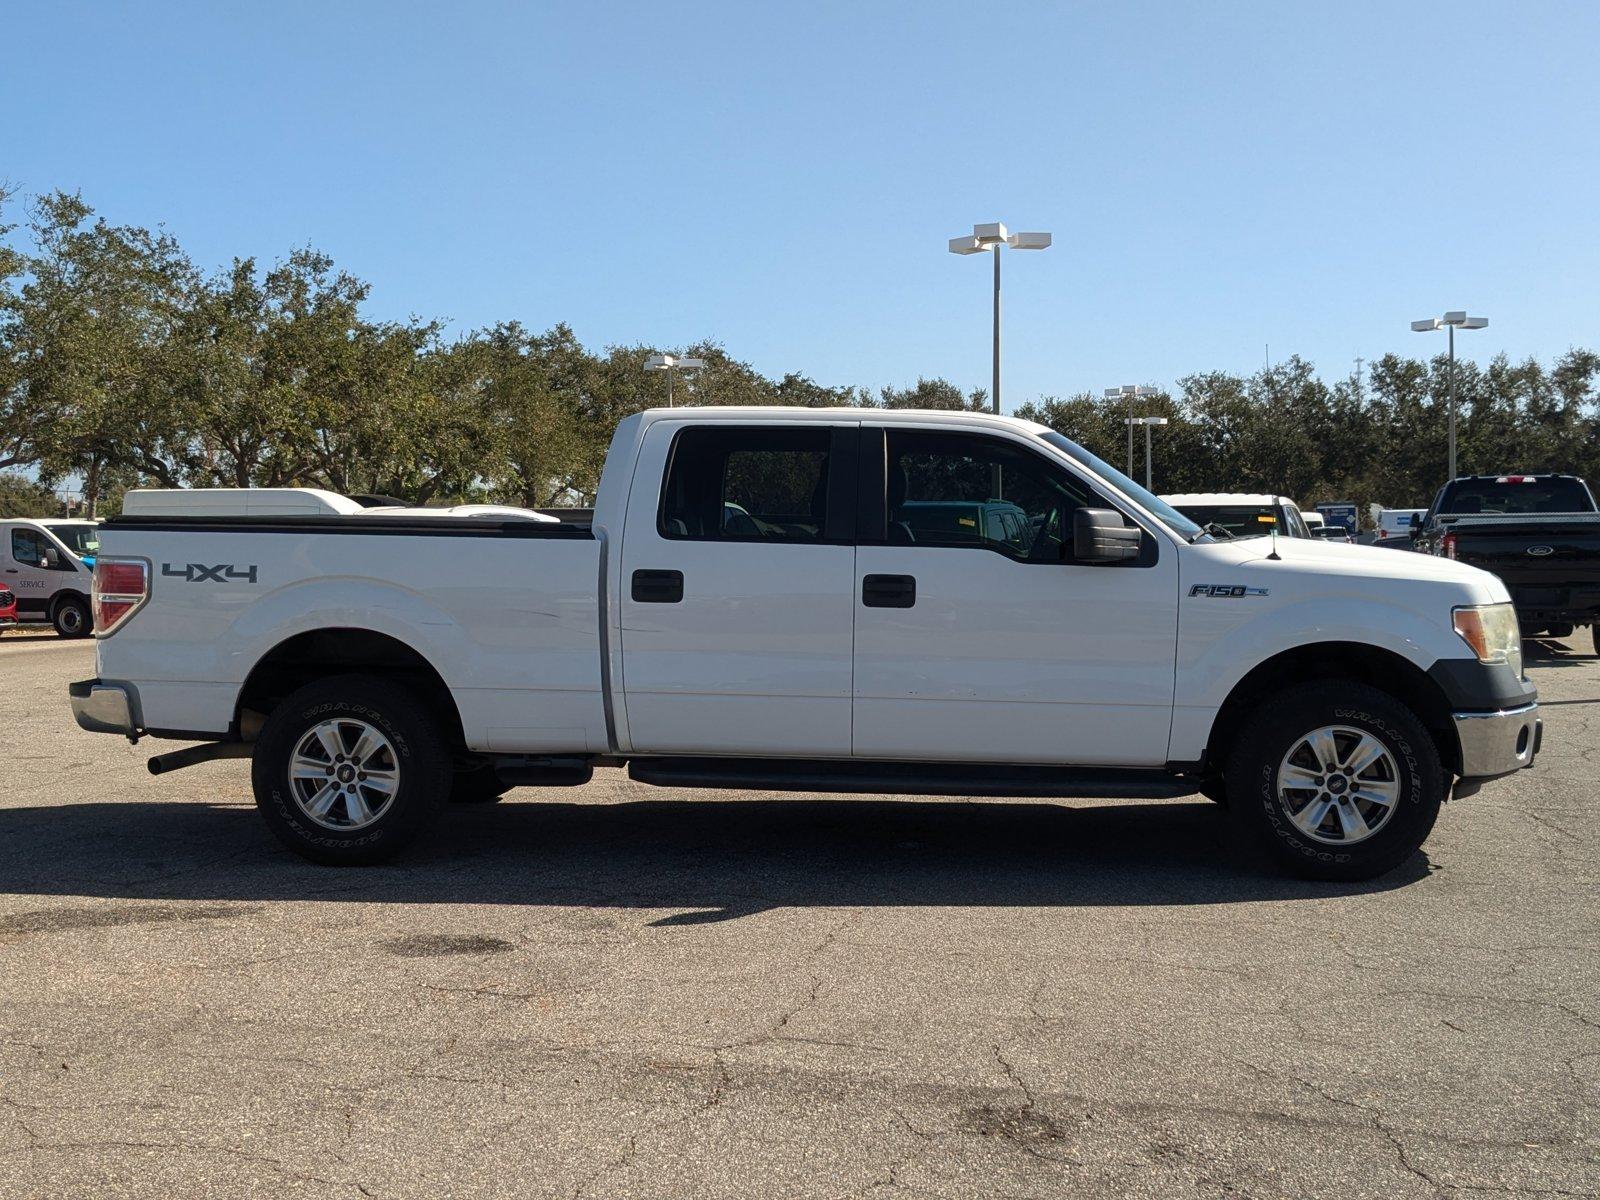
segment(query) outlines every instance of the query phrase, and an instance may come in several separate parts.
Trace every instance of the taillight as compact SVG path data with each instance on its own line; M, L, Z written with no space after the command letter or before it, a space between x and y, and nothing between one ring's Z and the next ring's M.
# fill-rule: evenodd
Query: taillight
M149 596L150 566L146 560L109 558L102 556L97 558L92 577L92 604L94 629L98 637L108 636L145 603Z
M1441 541L1441 553L1446 557L1450 559L1457 559L1456 535L1452 533L1444 535Z

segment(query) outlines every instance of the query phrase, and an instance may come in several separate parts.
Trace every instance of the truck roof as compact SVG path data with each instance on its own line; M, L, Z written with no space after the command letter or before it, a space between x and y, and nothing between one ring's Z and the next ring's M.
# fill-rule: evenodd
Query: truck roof
M926 425L930 418L945 422L977 426L1004 427L1034 435L1051 432L1048 426L1014 417L972 411L903 409L884 410L842 406L812 408L788 406L682 406L642 410L629 418L647 425L663 419L682 421L771 420L791 422L836 422L842 418L889 424Z
M1279 494L1255 493L1192 493L1188 494L1162 494L1161 499L1174 506L1190 505L1260 505L1269 506L1282 503L1298 507L1293 500Z

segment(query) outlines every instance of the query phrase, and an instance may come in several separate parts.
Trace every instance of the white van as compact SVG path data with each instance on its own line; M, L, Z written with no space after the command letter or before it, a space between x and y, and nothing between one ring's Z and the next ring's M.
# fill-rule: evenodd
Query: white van
M1377 512L1375 525L1374 544L1388 544L1395 548L1410 548L1412 533L1412 519L1414 515L1420 518L1428 510L1421 508L1383 508Z
M49 622L63 638L85 637L92 632L90 600L92 570L98 545L98 523L90 520L21 518L0 520L0 583L15 593L19 622Z

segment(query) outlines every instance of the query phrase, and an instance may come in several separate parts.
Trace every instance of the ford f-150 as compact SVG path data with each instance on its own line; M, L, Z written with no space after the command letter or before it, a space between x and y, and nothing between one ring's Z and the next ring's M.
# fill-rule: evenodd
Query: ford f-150
M1570 637L1575 626L1591 625L1596 654L1600 654L1600 512L1585 481L1562 473L1459 477L1444 486L1427 513L1416 520L1415 548L1486 569L1504 581L1514 602L1524 636Z
M570 522L524 510L373 507L314 490L130 491L121 516L103 525L94 588L98 675L69 689L78 723L89 730L206 742L150 760L157 772L220 756L250 756L257 807L286 845L322 863L374 862L407 844L455 798L491 799L508 785L581 784L596 765L626 766L636 780L666 785L879 793L1091 797L1210 796L1288 869L1319 878L1365 879L1394 867L1422 845L1446 798L1533 764L1542 731L1506 588L1492 575L1457 562L1291 538L1220 539L1062 435L1030 422L981 414L727 408L651 410L621 421L609 450L591 520Z

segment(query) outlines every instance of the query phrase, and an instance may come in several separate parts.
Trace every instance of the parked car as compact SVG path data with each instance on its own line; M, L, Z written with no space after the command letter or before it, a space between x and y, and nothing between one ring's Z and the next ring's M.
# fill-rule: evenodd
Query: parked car
M0 519L0 582L15 592L20 619L25 622L49 622L63 638L85 637L92 631L90 598L92 569L97 542L97 524L88 520Z
M16 626L18 622L18 618L15 594L8 588L0 585L0 633Z
M1352 544L1354 540L1347 529L1342 525L1332 525L1325 524L1312 527L1311 531L1314 537L1323 541L1347 544Z
M1219 493L1163 495L1163 500L1201 527L1219 526L1234 538L1264 536L1276 531L1281 536L1308 539L1312 536L1304 516L1293 500L1277 494Z
M1490 570L1503 580L1515 603L1523 636L1569 637L1577 626L1589 625L1596 654L1600 656L1600 517L1593 494L1583 479L1566 473L1464 476L1447 483L1417 523L1416 543L1421 550Z
M387 857L420 835L468 773L491 772L502 784L582 783L596 765L625 766L636 781L678 787L964 795L1169 797L1201 793L1222 801L1287 870L1320 878L1367 879L1410 857L1428 834L1444 799L1533 764L1542 727L1504 584L1460 562L1314 544L1304 538L1220 539L1070 440L1039 424L984 414L776 408L651 409L621 421L608 451L591 524L536 515L371 508L316 490L127 493L123 515L105 523L95 577L99 677L70 685L71 707L84 729L208 742L149 760L156 773L223 756L249 757L258 810L283 843L319 863L366 863ZM920 519L936 505L1012 504L1028 517L1029 541ZM752 524L728 529L725 504L736 503Z

